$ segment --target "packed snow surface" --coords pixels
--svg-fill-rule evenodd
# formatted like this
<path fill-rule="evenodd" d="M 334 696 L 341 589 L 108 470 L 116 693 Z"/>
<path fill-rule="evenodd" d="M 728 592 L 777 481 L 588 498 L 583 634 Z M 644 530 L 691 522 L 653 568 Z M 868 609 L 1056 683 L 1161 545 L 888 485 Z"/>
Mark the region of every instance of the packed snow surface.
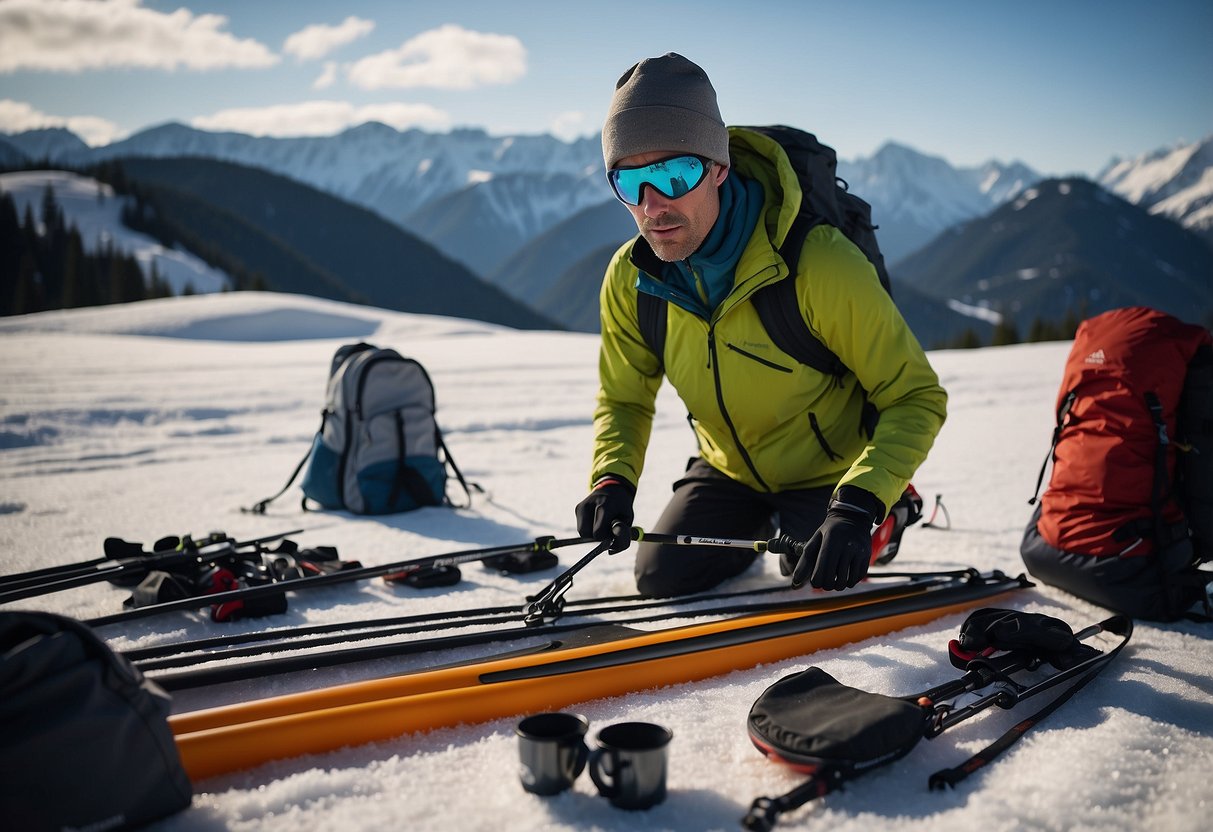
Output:
<path fill-rule="evenodd" d="M 375 565 L 434 554 L 575 535 L 573 507 L 587 489 L 598 345 L 593 335 L 531 332 L 280 295 L 250 293 L 190 297 L 0 320 L 0 573 L 10 573 L 97 557 L 107 536 L 150 544 L 161 536 L 222 530 L 241 540 L 291 530 L 301 546 L 337 545 L 341 558 Z M 153 826 L 163 830 L 674 830 L 735 829 L 754 797 L 783 794 L 800 776 L 763 758 L 746 738 L 746 714 L 759 693 L 782 676 L 815 664 L 855 688 L 901 696 L 956 678 L 946 653 L 965 616 L 957 613 L 911 629 L 703 681 L 580 703 L 591 733 L 620 720 L 648 720 L 672 728 L 668 800 L 645 813 L 614 810 L 583 773 L 572 790 L 552 799 L 528 795 L 518 783 L 515 717 L 433 731 L 265 765 L 199 782 L 191 809 Z M 1106 671 L 996 762 L 951 792 L 928 792 L 927 775 L 963 761 L 1036 707 L 982 714 L 782 820 L 779 828 L 835 832 L 971 830 L 1074 830 L 1180 832 L 1208 829 L 1213 738 L 1213 651 L 1210 625 L 1139 623 L 1129 647 Z M 948 423 L 914 482 L 929 506 L 940 493 L 951 518 L 951 530 L 912 527 L 890 571 L 964 568 L 1022 573 L 1018 550 L 1036 477 L 1049 443 L 1056 395 L 1068 343 L 930 353 L 950 397 Z M 392 347 L 422 362 L 436 383 L 439 421 L 463 474 L 486 489 L 467 509 L 433 508 L 383 518 L 300 510 L 297 487 L 260 517 L 239 510 L 279 489 L 318 428 L 330 358 L 339 345 L 357 339 Z M 367 581 L 291 595 L 287 614 L 220 626 L 200 614 L 175 613 L 100 630 L 117 650 L 224 633 L 518 603 L 554 577 L 553 571 L 512 578 L 470 563 L 454 588 L 420 590 Z M 176 693 L 177 712 L 385 675 L 471 656 L 470 651 L 277 676 Z M 694 448 L 678 398 L 665 386 L 637 499 L 637 525 L 652 524 Z M 13 604 L 88 618 L 118 612 L 127 592 L 104 583 Z M 570 599 L 633 593 L 630 552 L 598 558 L 577 575 Z M 1108 614 L 1048 586 L 1012 595 L 1008 606 L 1058 616 L 1078 629 Z M 783 584 L 775 559 L 765 557 L 726 591 Z M 565 569 L 589 548 L 559 550 Z"/>

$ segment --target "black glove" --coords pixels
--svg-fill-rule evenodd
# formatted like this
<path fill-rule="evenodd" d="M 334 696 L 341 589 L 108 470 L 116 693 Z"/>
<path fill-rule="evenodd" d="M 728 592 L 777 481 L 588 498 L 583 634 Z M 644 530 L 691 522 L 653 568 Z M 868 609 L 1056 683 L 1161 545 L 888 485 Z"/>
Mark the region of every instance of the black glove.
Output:
<path fill-rule="evenodd" d="M 1068 624 L 1061 620 L 1047 615 L 997 608 L 983 608 L 970 614 L 961 627 L 957 645 L 963 654 L 954 658 L 952 663 L 963 670 L 967 666 L 965 660 L 976 657 L 988 649 L 1003 651 L 1017 650 L 1044 660 L 1059 670 L 1066 670 L 1100 653 L 1096 649 L 1079 641 Z"/>
<path fill-rule="evenodd" d="M 618 476 L 604 476 L 596 483 L 588 496 L 577 505 L 575 511 L 579 535 L 597 540 L 612 540 L 609 550 L 612 555 L 629 547 L 631 538 L 631 529 L 634 517 L 633 506 L 635 490 L 631 484 Z"/>
<path fill-rule="evenodd" d="M 799 588 L 808 577 L 811 586 L 818 589 L 837 590 L 852 587 L 866 576 L 872 557 L 872 528 L 878 516 L 884 515 L 883 506 L 872 494 L 854 487 L 844 487 L 831 503 L 822 524 L 807 543 L 792 572 L 792 587 Z M 781 556 L 781 570 L 785 568 Z"/>

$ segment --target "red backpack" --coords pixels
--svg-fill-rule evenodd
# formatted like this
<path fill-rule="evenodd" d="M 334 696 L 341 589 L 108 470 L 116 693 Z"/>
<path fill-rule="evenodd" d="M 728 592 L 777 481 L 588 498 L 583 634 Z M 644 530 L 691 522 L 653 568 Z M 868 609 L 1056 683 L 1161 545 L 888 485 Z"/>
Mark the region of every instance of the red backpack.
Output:
<path fill-rule="evenodd" d="M 1168 533 L 1166 529 L 1184 523 L 1185 515 L 1173 486 L 1180 449 L 1178 419 L 1180 398 L 1189 366 L 1200 348 L 1213 342 L 1207 330 L 1145 307 L 1130 307 L 1101 314 L 1080 324 L 1065 368 L 1057 405 L 1058 423 L 1053 435 L 1053 475 L 1041 501 L 1040 535 L 1052 545 L 1067 552 L 1128 557 L 1151 554 Z M 1162 518 L 1162 528 L 1157 528 L 1156 518 Z"/>
<path fill-rule="evenodd" d="M 1205 327 L 1191 325 L 1153 308 L 1129 307 L 1098 315 L 1079 325 L 1058 396 L 1052 450 L 1053 472 L 1029 530 L 1062 558 L 1061 568 L 1086 571 L 1093 582 L 1105 581 L 1150 555 L 1162 552 L 1170 562 L 1167 572 L 1213 558 L 1213 337 Z M 1071 575 L 1052 575 L 1053 565 L 1044 563 L 1037 544 L 1029 560 L 1029 539 L 1022 550 L 1032 572 L 1048 582 L 1075 591 Z M 1133 585 L 1145 593 L 1146 572 L 1135 572 L 1134 581 L 1121 587 L 1127 592 Z M 1105 598 L 1076 592 L 1105 605 Z M 1163 592 L 1172 581 L 1163 576 Z M 1045 474 L 1042 466 L 1036 494 Z M 1113 606 L 1124 610 L 1128 601 Z"/>

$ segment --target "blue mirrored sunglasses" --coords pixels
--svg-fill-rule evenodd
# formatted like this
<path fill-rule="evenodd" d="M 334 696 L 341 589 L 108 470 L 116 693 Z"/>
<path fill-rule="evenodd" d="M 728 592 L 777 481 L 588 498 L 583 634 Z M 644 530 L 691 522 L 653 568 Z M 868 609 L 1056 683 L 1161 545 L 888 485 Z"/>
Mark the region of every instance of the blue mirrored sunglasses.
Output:
<path fill-rule="evenodd" d="M 616 197 L 627 205 L 640 205 L 642 188 L 647 184 L 668 199 L 677 199 L 695 189 L 704 180 L 711 161 L 695 155 L 679 155 L 640 166 L 615 168 L 607 171 L 607 178 Z"/>

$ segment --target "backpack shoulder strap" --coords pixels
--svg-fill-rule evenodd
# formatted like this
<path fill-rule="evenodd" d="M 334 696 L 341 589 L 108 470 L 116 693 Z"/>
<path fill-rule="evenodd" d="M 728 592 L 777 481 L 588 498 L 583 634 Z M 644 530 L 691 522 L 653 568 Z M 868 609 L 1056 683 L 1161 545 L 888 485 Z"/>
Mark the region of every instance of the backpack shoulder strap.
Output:
<path fill-rule="evenodd" d="M 840 359 L 812 334 L 800 313 L 795 287 L 795 263 L 811 224 L 805 222 L 799 233 L 794 225 L 783 245 L 795 253 L 789 263 L 793 270 L 791 275 L 757 291 L 752 298 L 763 326 L 775 344 L 798 361 L 823 373 L 840 377 L 848 371 Z M 637 291 L 637 315 L 641 336 L 662 364 L 666 338 L 668 301 L 645 292 Z M 800 245 L 790 244 L 794 235 L 799 237 Z"/>
<path fill-rule="evenodd" d="M 645 342 L 658 358 L 659 365 L 664 367 L 664 352 L 667 329 L 667 319 L 668 301 L 642 291 L 637 291 L 637 312 L 640 331 Z"/>
<path fill-rule="evenodd" d="M 796 286 L 796 274 L 794 270 L 790 275 L 755 292 L 752 301 L 763 325 L 775 345 L 801 363 L 805 364 L 825 374 L 840 377 L 847 372 L 847 368 L 835 354 L 813 335 L 800 312 Z"/>
<path fill-rule="evenodd" d="M 796 290 L 796 271 L 790 275 L 754 292 L 752 300 L 761 322 L 774 344 L 799 362 L 833 378 L 841 385 L 843 377 L 851 370 L 833 352 L 812 333 L 800 312 L 798 296 Z M 873 437 L 880 417 L 877 409 L 868 399 L 865 390 L 860 419 L 860 428 L 869 439 Z"/>

